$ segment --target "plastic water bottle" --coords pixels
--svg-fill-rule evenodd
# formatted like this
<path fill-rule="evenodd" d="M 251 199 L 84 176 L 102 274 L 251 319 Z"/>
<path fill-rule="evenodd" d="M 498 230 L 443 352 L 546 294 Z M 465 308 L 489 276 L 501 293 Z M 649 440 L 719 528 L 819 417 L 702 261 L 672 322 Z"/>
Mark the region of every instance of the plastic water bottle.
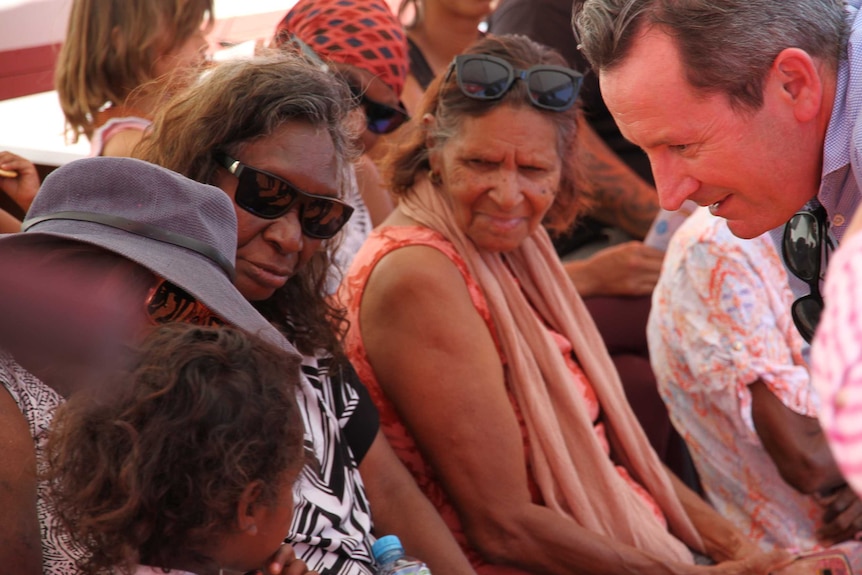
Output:
<path fill-rule="evenodd" d="M 697 209 L 698 205 L 691 200 L 686 200 L 679 209 L 675 211 L 671 211 L 660 209 L 648 232 L 643 242 L 646 245 L 666 252 L 670 239 L 673 234 L 682 224 L 688 217 L 692 213 Z"/>
<path fill-rule="evenodd" d="M 398 537 L 394 535 L 388 535 L 380 538 L 372 546 L 373 557 L 378 566 L 377 575 L 432 575 L 426 564 L 418 559 L 406 555 Z"/>

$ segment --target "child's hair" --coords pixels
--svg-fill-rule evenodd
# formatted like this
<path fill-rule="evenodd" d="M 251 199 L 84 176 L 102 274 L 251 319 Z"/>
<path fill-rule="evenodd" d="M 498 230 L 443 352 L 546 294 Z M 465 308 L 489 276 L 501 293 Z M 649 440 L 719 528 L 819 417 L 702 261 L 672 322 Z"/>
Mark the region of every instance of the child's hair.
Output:
<path fill-rule="evenodd" d="M 81 135 L 91 136 L 94 129 L 93 120 L 96 113 L 107 104 L 119 106 L 133 90 L 153 80 L 152 71 L 153 62 L 158 55 L 155 50 L 168 51 L 181 45 L 204 25 L 213 25 L 213 0 L 73 0 L 65 41 L 58 56 L 55 77 L 55 85 L 67 123 L 67 130 L 74 142 Z"/>
<path fill-rule="evenodd" d="M 131 366 L 109 385 L 101 385 L 92 393 L 75 394 L 57 412 L 46 447 L 46 475 L 50 501 L 60 525 L 85 552 L 79 567 L 87 575 L 130 571 L 135 563 L 168 568 L 177 557 L 207 559 L 205 550 L 217 536 L 237 530 L 237 508 L 242 492 L 252 482 L 261 482 L 260 505 L 272 504 L 287 481 L 295 480 L 305 461 L 303 453 L 303 425 L 293 389 L 285 373 L 299 368 L 294 358 L 260 339 L 231 327 L 208 328 L 176 323 L 159 328 L 146 339 Z"/>

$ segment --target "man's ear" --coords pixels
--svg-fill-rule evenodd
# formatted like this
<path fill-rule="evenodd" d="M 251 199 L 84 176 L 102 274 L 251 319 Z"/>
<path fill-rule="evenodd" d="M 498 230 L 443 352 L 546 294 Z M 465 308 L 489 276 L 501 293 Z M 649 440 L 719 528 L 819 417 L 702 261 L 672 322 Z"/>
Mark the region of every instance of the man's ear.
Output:
<path fill-rule="evenodd" d="M 820 112 L 824 96 L 823 92 L 824 87 L 821 75 L 824 65 L 818 62 L 804 50 L 797 48 L 788 48 L 781 51 L 773 62 L 766 85 L 767 90 L 771 85 L 782 91 L 780 97 L 792 107 L 795 118 L 800 122 L 807 122 L 815 118 Z"/>
<path fill-rule="evenodd" d="M 242 532 L 252 535 L 257 535 L 257 521 L 261 506 L 259 501 L 262 491 L 262 484 L 259 480 L 255 480 L 247 485 L 243 491 L 237 504 L 237 528 Z"/>

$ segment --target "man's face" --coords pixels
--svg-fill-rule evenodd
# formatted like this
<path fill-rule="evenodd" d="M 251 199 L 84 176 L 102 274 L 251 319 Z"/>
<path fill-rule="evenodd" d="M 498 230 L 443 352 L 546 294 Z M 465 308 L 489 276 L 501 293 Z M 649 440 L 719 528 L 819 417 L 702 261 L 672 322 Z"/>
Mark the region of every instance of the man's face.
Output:
<path fill-rule="evenodd" d="M 726 218 L 732 233 L 743 238 L 752 238 L 783 224 L 816 193 L 819 185 L 822 153 L 822 139 L 815 122 L 800 121 L 789 86 L 774 65 L 764 87 L 764 105 L 755 112 L 733 109 L 725 94 L 706 94 L 695 89 L 686 79 L 676 45 L 661 29 L 651 28 L 641 32 L 635 40 L 630 53 L 620 65 L 600 74 L 602 94 L 623 135 L 646 152 L 650 160 L 661 205 L 665 209 L 676 211 L 687 198 L 710 208 L 715 215 Z"/>

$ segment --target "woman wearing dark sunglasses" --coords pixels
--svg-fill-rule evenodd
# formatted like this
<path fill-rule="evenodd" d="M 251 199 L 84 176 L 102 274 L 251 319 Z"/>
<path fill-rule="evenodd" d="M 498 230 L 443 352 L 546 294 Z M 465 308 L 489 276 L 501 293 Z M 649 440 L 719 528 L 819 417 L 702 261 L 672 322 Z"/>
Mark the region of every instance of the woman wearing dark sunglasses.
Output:
<path fill-rule="evenodd" d="M 400 100 L 408 70 L 406 35 L 399 21 L 384 0 L 299 0 L 278 25 L 274 40 L 276 46 L 286 48 L 299 48 L 308 56 L 319 60 L 348 84 L 357 110 L 363 117 L 360 137 L 365 150 L 370 151 L 380 135 L 391 133 L 409 119 Z"/>
<path fill-rule="evenodd" d="M 161 324 L 178 321 L 206 325 L 229 324 L 264 338 L 288 352 L 294 369 L 284 373 L 285 382 L 297 386 L 299 354 L 233 286 L 236 220 L 232 204 L 217 188 L 199 183 L 159 167 L 135 159 L 99 157 L 75 161 L 52 172 L 41 187 L 20 233 L 0 235 L 0 396 L 0 435 L 4 439 L 0 461 L 0 562 L 3 572 L 21 575 L 65 575 L 81 573 L 80 563 L 90 551 L 74 544 L 46 500 L 47 486 L 37 474 L 46 464 L 44 446 L 56 409 L 69 398 L 83 393 L 99 398 L 114 369 L 120 368 L 144 336 Z M 188 562 L 165 563 L 179 558 L 144 554 L 138 559 L 154 568 L 194 565 Z M 139 535 L 156 544 L 163 538 L 176 538 L 158 531 Z M 164 512 L 182 515 L 183 511 L 164 501 Z M 201 561 L 207 556 L 200 548 L 186 551 Z"/>
<path fill-rule="evenodd" d="M 309 567 L 324 574 L 372 574 L 371 545 L 376 534 L 397 533 L 411 554 L 422 558 L 438 573 L 471 574 L 471 568 L 443 523 L 391 449 L 379 429 L 377 411 L 341 350 L 340 337 L 344 329 L 344 312 L 324 294 L 338 240 L 336 236 L 351 215 L 352 208 L 339 198 L 346 186 L 352 153 L 344 123 L 350 96 L 342 83 L 297 55 L 282 52 L 218 65 L 195 86 L 180 94 L 160 113 L 140 152 L 142 157 L 199 180 L 217 185 L 233 199 L 238 222 L 237 271 L 236 284 L 240 292 L 303 353 L 303 376 L 299 400 L 306 427 L 306 441 L 310 462 L 299 481 L 293 527 L 285 536 Z"/>
<path fill-rule="evenodd" d="M 336 255 L 336 264 L 344 271 L 372 229 L 387 217 L 394 205 L 391 196 L 383 184 L 373 158 L 378 157 L 385 143 L 381 137 L 393 132 L 409 119 L 400 99 L 408 68 L 406 37 L 401 25 L 384 0 L 299 0 L 277 26 L 272 45 L 282 49 L 303 54 L 312 64 L 341 79 L 349 88 L 351 107 L 349 121 L 358 147 L 363 152 L 355 165 L 355 184 L 347 188 L 346 200 L 357 209 L 343 236 L 342 247 Z M 335 281 L 329 288 L 333 291 L 338 288 Z"/>
<path fill-rule="evenodd" d="M 580 75 L 564 67 L 561 56 L 523 37 L 501 36 L 480 40 L 430 86 L 422 111 L 409 126 L 391 158 L 392 186 L 400 201 L 394 212 L 370 237 L 354 261 L 340 293 L 348 306 L 347 352 L 379 408 L 385 433 L 447 522 L 479 573 L 696 573 L 709 568 L 695 565 L 692 550 L 724 564 L 713 569 L 722 573 L 764 573 L 785 556 L 765 556 L 661 465 L 631 410 L 602 340 L 555 254 L 541 221 L 563 230 L 580 208 L 570 150 L 574 143 Z"/>

